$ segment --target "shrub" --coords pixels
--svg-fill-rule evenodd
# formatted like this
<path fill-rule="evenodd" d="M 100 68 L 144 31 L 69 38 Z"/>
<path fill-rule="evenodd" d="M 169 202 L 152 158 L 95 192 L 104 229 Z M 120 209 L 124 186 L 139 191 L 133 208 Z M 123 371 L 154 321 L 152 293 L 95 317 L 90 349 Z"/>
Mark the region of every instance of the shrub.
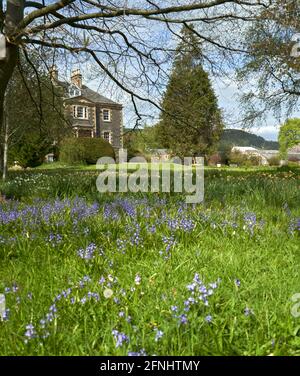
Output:
<path fill-rule="evenodd" d="M 114 148 L 107 142 L 101 138 L 68 138 L 63 140 L 60 147 L 60 161 L 69 164 L 84 163 L 91 164 L 95 164 L 99 158 L 104 157 L 108 157 L 115 158 Z"/>
<path fill-rule="evenodd" d="M 85 162 L 88 164 L 95 164 L 99 158 L 104 157 L 108 157 L 115 158 L 115 155 L 114 150 L 110 143 L 101 138 L 78 138 L 79 142 L 83 145 L 85 151 L 84 158 Z"/>
<path fill-rule="evenodd" d="M 257 155 L 252 154 L 248 156 L 246 163 L 246 165 L 253 166 L 259 166 L 261 164 L 262 158 L 258 155 Z"/>
<path fill-rule="evenodd" d="M 269 166 L 270 165 L 271 166 L 280 166 L 280 160 L 279 156 L 274 156 L 268 159 Z"/>
<path fill-rule="evenodd" d="M 247 156 L 243 154 L 239 151 L 236 150 L 236 151 L 231 152 L 229 156 L 229 160 L 231 164 L 243 165 L 247 159 Z"/>
<path fill-rule="evenodd" d="M 50 142 L 46 137 L 38 135 L 34 133 L 30 133 L 28 132 L 21 140 L 20 142 L 15 144 L 9 151 L 9 164 L 13 165 L 15 160 L 22 168 L 36 167 L 42 164 L 44 160 L 46 154 L 50 152 L 52 147 Z"/>
<path fill-rule="evenodd" d="M 59 158 L 63 163 L 72 164 L 80 163 L 84 163 L 84 159 L 85 149 L 83 145 L 79 142 L 77 141 L 80 139 L 74 138 L 69 138 L 64 140 L 63 140 L 60 147 Z"/>
<path fill-rule="evenodd" d="M 259 155 L 248 153 L 249 154 L 244 154 L 237 150 L 231 152 L 229 158 L 230 163 L 236 164 L 240 166 L 250 167 L 251 166 L 259 166 L 261 163 L 261 158 Z"/>

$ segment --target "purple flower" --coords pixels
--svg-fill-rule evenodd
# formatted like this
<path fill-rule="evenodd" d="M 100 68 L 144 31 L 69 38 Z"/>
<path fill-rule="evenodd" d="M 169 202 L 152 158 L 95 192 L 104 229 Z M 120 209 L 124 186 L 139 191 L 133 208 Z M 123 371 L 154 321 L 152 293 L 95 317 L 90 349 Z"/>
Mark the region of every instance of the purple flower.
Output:
<path fill-rule="evenodd" d="M 212 321 L 212 316 L 211 315 L 207 315 L 205 318 L 205 320 L 207 323 L 211 323 Z"/>
<path fill-rule="evenodd" d="M 155 340 L 156 342 L 160 340 L 163 336 L 164 335 L 163 331 L 159 330 L 157 329 L 159 328 L 156 328 L 154 329 L 156 333 L 155 336 Z"/>
<path fill-rule="evenodd" d="M 29 340 L 36 337 L 36 332 L 34 327 L 33 324 L 30 324 L 26 326 L 26 331 L 24 335 L 29 339 L 26 339 L 25 342 L 26 344 L 28 341 Z"/>
<path fill-rule="evenodd" d="M 2 318 L 4 321 L 8 321 L 9 320 L 10 310 L 8 307 L 7 309 L 5 309 L 2 313 Z"/>
<path fill-rule="evenodd" d="M 116 343 L 116 348 L 121 347 L 124 343 L 128 343 L 129 341 L 129 339 L 127 335 L 123 333 L 116 330 L 112 330 L 112 334 Z"/>
<path fill-rule="evenodd" d="M 97 248 L 97 247 L 93 242 L 86 247 L 86 249 L 79 249 L 77 253 L 79 257 L 86 260 L 90 260 L 94 258 L 94 253 Z"/>
<path fill-rule="evenodd" d="M 236 286 L 239 287 L 240 287 L 241 283 L 242 282 L 238 279 L 234 279 L 236 280 L 234 281 Z"/>
<path fill-rule="evenodd" d="M 135 279 L 135 284 L 139 285 L 141 282 L 141 276 L 138 274 L 136 274 Z"/>
<path fill-rule="evenodd" d="M 180 322 L 182 324 L 187 324 L 188 320 L 186 315 L 184 314 L 183 314 L 179 316 Z"/>

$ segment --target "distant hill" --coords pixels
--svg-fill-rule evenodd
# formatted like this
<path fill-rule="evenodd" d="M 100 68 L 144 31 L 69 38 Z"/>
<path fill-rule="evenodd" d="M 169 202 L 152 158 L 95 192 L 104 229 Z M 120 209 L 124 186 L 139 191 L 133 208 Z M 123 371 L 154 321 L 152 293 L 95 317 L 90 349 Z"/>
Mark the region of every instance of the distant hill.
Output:
<path fill-rule="evenodd" d="M 225 129 L 221 137 L 220 142 L 220 146 L 223 147 L 226 145 L 237 146 L 250 146 L 255 148 L 273 150 L 278 150 L 279 146 L 278 142 L 265 140 L 263 137 L 241 130 L 235 129 Z"/>

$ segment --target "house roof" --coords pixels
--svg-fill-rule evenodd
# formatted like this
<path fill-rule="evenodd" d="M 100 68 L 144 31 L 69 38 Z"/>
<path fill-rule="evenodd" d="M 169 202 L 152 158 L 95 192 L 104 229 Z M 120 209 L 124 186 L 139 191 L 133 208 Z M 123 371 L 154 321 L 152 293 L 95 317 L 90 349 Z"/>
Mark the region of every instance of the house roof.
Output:
<path fill-rule="evenodd" d="M 118 103 L 113 101 L 108 98 L 107 98 L 93 90 L 89 88 L 85 85 L 82 85 L 82 90 L 81 88 L 82 94 L 82 96 L 94 102 L 98 103 L 113 104 L 117 104 L 118 106 Z"/>
<path fill-rule="evenodd" d="M 82 85 L 81 92 L 81 97 L 83 97 L 91 101 L 91 102 L 105 104 L 111 104 L 121 106 L 121 104 L 117 103 L 106 97 L 91 89 L 85 85 Z M 63 81 L 57 81 L 57 84 L 67 90 L 71 84 L 67 82 Z M 74 98 L 69 98 L 67 99 L 72 99 L 77 97 L 72 97 Z"/>

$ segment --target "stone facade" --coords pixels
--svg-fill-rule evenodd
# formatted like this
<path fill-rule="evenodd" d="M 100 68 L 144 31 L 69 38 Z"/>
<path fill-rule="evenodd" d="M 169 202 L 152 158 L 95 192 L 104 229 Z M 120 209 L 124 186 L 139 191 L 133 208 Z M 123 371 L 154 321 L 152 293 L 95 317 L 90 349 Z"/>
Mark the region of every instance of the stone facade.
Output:
<path fill-rule="evenodd" d="M 99 94 L 83 84 L 80 70 L 74 70 L 71 75 L 70 82 L 59 81 L 57 67 L 52 67 L 50 74 L 52 79 L 55 84 L 62 87 L 64 91 L 64 101 L 66 109 L 66 114 L 71 123 L 75 137 L 101 137 L 110 142 L 116 151 L 123 147 L 123 106 Z"/>

